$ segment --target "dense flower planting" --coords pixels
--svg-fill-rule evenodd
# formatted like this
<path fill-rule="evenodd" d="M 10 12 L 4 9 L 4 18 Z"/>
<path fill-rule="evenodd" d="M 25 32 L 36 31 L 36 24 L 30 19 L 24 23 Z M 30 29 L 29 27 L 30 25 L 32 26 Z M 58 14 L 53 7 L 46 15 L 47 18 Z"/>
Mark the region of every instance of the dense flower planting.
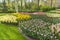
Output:
<path fill-rule="evenodd" d="M 17 17 L 12 15 L 2 15 L 4 16 L 0 16 L 0 22 L 9 23 L 17 23 Z"/>
<path fill-rule="evenodd" d="M 12 14 L 16 16 L 18 20 L 27 20 L 31 18 L 31 16 L 27 14 L 26 14 L 14 13 L 15 14 Z"/>
<path fill-rule="evenodd" d="M 57 14 L 52 13 L 48 13 L 47 16 L 50 17 L 60 17 L 60 14 L 55 13 Z"/>
<path fill-rule="evenodd" d="M 33 38 L 36 38 L 37 40 L 60 40 L 60 33 L 59 32 L 60 32 L 60 24 L 59 24 L 59 21 L 60 19 L 59 18 L 52 18 L 45 15 L 43 16 L 43 15 L 36 15 L 34 16 L 34 15 L 32 15 L 32 19 L 26 21 L 22 21 L 20 22 L 20 27 L 22 29 L 22 32 L 28 36 Z M 52 30 L 52 28 L 54 29 Z M 54 30 L 54 32 L 52 32 Z M 51 20 L 52 19 L 52 20 Z M 53 25 L 52 24 L 53 24 Z M 54 27 L 54 28 L 53 27 Z"/>
<path fill-rule="evenodd" d="M 23 20 L 27 20 L 31 18 L 31 16 L 26 14 L 24 15 L 25 14 L 14 13 L 12 14 L 8 14 L 0 16 L 0 22 L 5 23 L 18 23 L 19 19 L 20 21 Z"/>
<path fill-rule="evenodd" d="M 40 40 L 55 40 L 57 37 L 53 34 L 52 33 L 50 27 L 50 23 L 47 23 L 43 21 L 40 19 L 33 19 L 28 21 L 24 21 L 22 22 L 21 20 L 20 26 L 23 31 L 24 34 L 25 32 L 25 34 L 34 38 L 36 38 Z"/>

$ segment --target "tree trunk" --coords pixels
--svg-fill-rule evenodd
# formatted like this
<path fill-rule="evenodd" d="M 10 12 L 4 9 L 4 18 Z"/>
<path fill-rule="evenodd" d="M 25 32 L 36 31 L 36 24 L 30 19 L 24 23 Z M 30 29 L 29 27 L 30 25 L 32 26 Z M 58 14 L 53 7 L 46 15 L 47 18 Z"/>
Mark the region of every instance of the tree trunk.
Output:
<path fill-rule="evenodd" d="M 22 10 L 22 0 L 21 1 L 21 12 Z"/>
<path fill-rule="evenodd" d="M 6 0 L 3 0 L 3 11 L 6 12 L 7 11 Z"/>
<path fill-rule="evenodd" d="M 53 0 L 51 0 L 51 8 L 53 4 Z"/>
<path fill-rule="evenodd" d="M 26 0 L 24 0 L 25 6 L 26 9 Z"/>
<path fill-rule="evenodd" d="M 37 6 L 38 4 L 38 11 L 39 9 L 39 1 L 41 0 L 36 0 L 38 1 Z"/>
<path fill-rule="evenodd" d="M 17 0 L 15 0 L 15 10 L 17 14 L 18 12 L 18 5 Z"/>

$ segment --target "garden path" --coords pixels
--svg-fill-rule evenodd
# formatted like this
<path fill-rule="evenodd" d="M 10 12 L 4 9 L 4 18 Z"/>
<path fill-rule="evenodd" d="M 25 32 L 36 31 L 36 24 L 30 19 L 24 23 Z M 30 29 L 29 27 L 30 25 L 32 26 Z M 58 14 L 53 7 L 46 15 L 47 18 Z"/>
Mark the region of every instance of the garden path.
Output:
<path fill-rule="evenodd" d="M 31 13 L 27 12 L 22 12 L 22 14 L 38 14 L 45 15 L 45 12 L 35 12 Z"/>

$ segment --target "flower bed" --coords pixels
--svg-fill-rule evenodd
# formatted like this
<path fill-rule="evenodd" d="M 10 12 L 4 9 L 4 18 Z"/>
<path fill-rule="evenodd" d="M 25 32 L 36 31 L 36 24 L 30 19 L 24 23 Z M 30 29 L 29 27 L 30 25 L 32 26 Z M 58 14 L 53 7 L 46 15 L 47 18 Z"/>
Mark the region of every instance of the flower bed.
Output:
<path fill-rule="evenodd" d="M 31 16 L 27 14 L 17 13 L 12 14 L 17 17 L 17 20 L 27 20 L 31 18 Z"/>
<path fill-rule="evenodd" d="M 9 14 L 1 16 L 0 17 L 0 22 L 5 23 L 17 23 L 17 17 L 12 15 L 7 15 Z"/>
<path fill-rule="evenodd" d="M 31 16 L 26 14 L 25 14 L 13 13 L 14 14 L 9 14 L 1 15 L 0 18 L 0 22 L 2 23 L 13 24 L 17 24 L 20 19 L 20 21 L 23 20 L 27 20 L 31 18 Z"/>
<path fill-rule="evenodd" d="M 49 28 L 48 26 L 50 25 L 50 23 L 47 23 L 43 21 L 41 19 L 33 19 L 28 21 L 24 21 L 20 23 L 20 27 L 22 28 L 23 31 L 26 35 L 33 37 L 33 38 L 37 38 L 40 37 L 40 35 L 44 37 L 45 36 L 49 35 L 51 30 L 48 30 Z M 47 30 L 48 30 L 48 31 Z"/>
<path fill-rule="evenodd" d="M 31 15 L 32 19 L 25 21 L 27 20 L 23 21 L 20 21 L 20 28 L 21 28 L 23 33 L 28 36 L 36 39 L 37 40 L 60 40 L 59 36 L 60 37 L 59 35 L 58 37 L 59 33 L 60 32 L 56 32 L 59 30 L 59 26 L 56 27 L 57 23 L 59 24 L 60 23 L 59 19 L 60 21 L 59 17 L 57 18 L 49 17 L 46 15 Z M 55 29 L 52 30 L 53 26 Z M 51 31 L 55 30 L 54 31 L 54 32 Z M 53 24 L 53 25 L 52 26 L 52 24 Z"/>

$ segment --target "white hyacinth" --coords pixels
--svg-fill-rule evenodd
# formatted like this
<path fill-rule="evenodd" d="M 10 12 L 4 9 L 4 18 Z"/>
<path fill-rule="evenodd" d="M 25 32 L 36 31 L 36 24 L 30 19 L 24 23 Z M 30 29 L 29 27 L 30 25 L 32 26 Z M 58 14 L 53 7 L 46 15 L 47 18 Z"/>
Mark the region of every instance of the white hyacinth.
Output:
<path fill-rule="evenodd" d="M 17 17 L 12 15 L 3 15 L 5 16 L 0 16 L 0 22 L 12 23 L 17 23 Z"/>

